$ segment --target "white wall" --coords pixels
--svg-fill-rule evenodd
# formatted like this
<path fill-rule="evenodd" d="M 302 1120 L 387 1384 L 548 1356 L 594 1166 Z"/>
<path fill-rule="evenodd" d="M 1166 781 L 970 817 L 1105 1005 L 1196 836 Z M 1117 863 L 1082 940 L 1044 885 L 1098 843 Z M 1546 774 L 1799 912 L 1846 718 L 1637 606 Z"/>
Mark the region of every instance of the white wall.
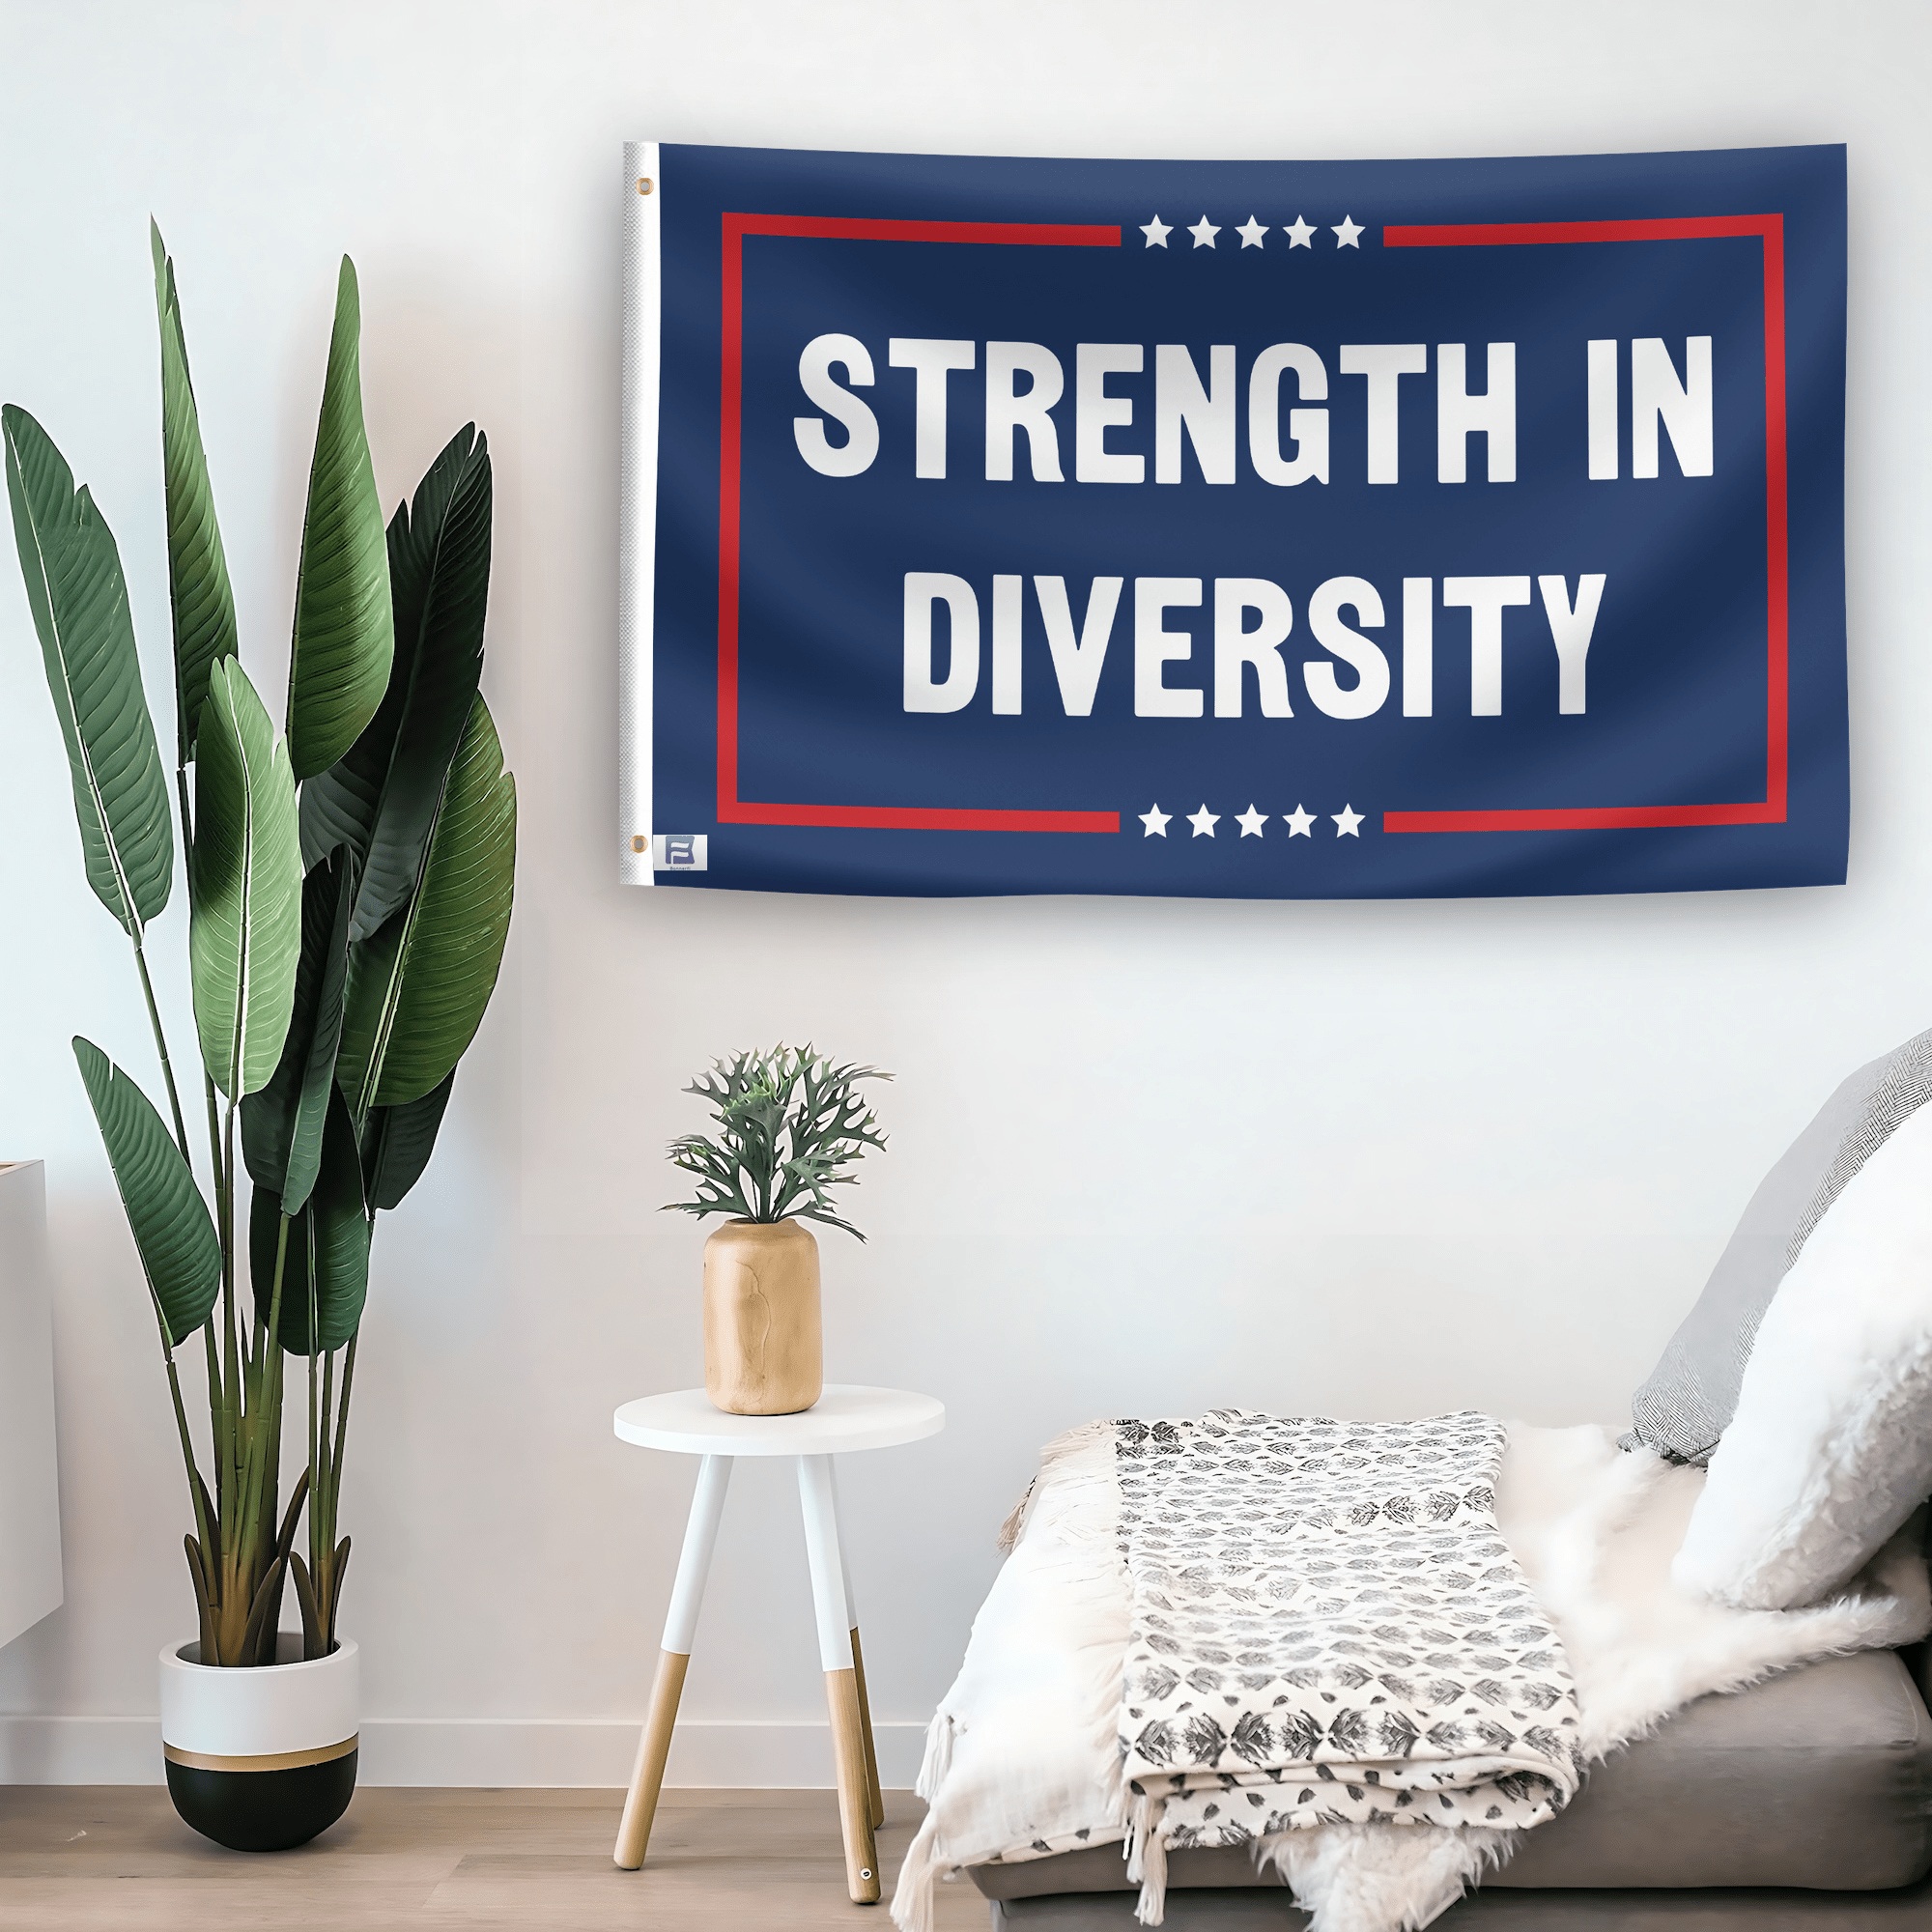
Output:
<path fill-rule="evenodd" d="M 155 692 L 167 676 L 148 212 L 173 246 L 250 668 L 279 690 L 307 458 L 338 251 L 361 270 L 368 413 L 384 497 L 393 503 L 459 423 L 480 419 L 497 455 L 497 559 L 486 681 L 522 790 L 521 883 L 508 964 L 427 1181 L 381 1232 L 343 1508 L 355 1544 L 345 1621 L 365 1646 L 367 1775 L 381 1781 L 620 1780 L 654 1652 L 691 1466 L 614 1444 L 607 1418 L 621 1398 L 699 1378 L 696 1226 L 651 1210 L 671 1193 L 662 1144 L 696 1118 L 676 1089 L 712 1051 L 786 1035 L 895 1069 L 882 1107 L 895 1141 L 859 1198 L 871 1244 L 824 1239 L 833 1377 L 930 1388 L 952 1411 L 938 1441 L 852 1463 L 845 1483 L 876 1706 L 899 1779 L 996 1562 L 990 1540 L 1043 1437 L 1094 1412 L 1180 1411 L 1228 1403 L 1388 1416 L 1469 1404 L 1547 1421 L 1616 1416 L 1710 1266 L 1753 1181 L 1843 1072 L 1932 1021 L 1928 942 L 1927 271 L 1932 188 L 1922 107 L 1932 19 L 1920 4 L 735 4 L 612 0 L 98 4 L 7 11 L 0 139 L 0 391 L 44 419 L 120 533 Z M 1851 884 L 1840 890 L 1645 899 L 1335 905 L 1050 900 L 926 903 L 639 892 L 611 878 L 620 141 L 676 140 L 1032 154 L 1353 157 L 1851 141 L 1850 598 L 1855 800 Z M 183 1493 L 146 1302 L 66 1042 L 83 1029 L 145 1075 L 153 1064 L 123 941 L 84 888 L 54 724 L 12 565 L 0 571 L 0 1156 L 45 1155 L 56 1276 L 67 1605 L 0 1655 L 1 1777 L 155 1777 L 155 1651 L 190 1634 Z M 778 1470 L 745 1469 L 726 1523 L 672 1776 L 698 1782 L 830 1781 L 795 1508 Z M 180 901 L 155 936 L 179 1052 L 189 1047 Z"/>

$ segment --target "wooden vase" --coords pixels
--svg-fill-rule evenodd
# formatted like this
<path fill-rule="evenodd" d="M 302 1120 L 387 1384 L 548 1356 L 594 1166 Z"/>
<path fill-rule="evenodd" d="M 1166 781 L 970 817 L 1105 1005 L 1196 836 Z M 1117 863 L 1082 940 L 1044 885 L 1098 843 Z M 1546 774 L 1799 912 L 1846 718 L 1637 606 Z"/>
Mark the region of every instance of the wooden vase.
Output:
<path fill-rule="evenodd" d="M 728 1413 L 753 1415 L 788 1414 L 810 1408 L 823 1392 L 823 1358 L 818 1249 L 813 1236 L 794 1219 L 766 1224 L 735 1219 L 719 1227 L 706 1241 L 703 1263 L 703 1316 L 707 1393 L 713 1405 Z"/>

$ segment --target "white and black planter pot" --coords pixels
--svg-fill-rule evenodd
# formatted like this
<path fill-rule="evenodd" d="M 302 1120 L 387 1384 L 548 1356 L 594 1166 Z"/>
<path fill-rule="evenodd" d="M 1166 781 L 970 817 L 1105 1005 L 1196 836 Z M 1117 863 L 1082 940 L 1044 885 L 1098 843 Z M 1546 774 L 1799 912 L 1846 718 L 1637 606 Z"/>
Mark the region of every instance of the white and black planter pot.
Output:
<path fill-rule="evenodd" d="M 162 1729 L 168 1786 L 178 1814 L 198 1833 L 235 1851 L 261 1852 L 288 1849 L 307 1842 L 341 1818 L 355 1788 L 357 1761 L 358 1651 L 355 1641 L 341 1640 L 331 1656 L 301 1662 L 301 1636 L 286 1631 L 277 1636 L 276 1664 L 247 1668 L 204 1666 L 198 1641 L 159 1655 Z"/>

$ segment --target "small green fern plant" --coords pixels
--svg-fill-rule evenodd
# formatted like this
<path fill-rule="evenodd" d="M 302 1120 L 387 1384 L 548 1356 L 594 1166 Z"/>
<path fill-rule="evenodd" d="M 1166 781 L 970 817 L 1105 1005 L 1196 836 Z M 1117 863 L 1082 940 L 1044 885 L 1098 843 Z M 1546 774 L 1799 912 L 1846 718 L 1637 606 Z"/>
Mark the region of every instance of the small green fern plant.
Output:
<path fill-rule="evenodd" d="M 828 1189 L 854 1183 L 857 1164 L 867 1149 L 884 1150 L 888 1143 L 858 1089 L 860 1081 L 892 1079 L 891 1073 L 854 1064 L 836 1065 L 811 1045 L 792 1049 L 781 1043 L 767 1050 L 747 1050 L 718 1061 L 683 1091 L 707 1101 L 718 1130 L 715 1135 L 690 1133 L 673 1139 L 668 1150 L 673 1166 L 696 1178 L 696 1199 L 667 1204 L 664 1210 L 726 1216 L 769 1224 L 794 1217 L 821 1222 L 866 1239 L 860 1230 L 835 1212 Z"/>

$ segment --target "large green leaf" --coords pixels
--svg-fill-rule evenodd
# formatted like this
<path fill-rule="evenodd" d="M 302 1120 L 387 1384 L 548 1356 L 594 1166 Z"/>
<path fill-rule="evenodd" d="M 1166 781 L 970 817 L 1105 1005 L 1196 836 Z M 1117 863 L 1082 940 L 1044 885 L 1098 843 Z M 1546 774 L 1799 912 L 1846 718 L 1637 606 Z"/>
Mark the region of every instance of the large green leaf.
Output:
<path fill-rule="evenodd" d="M 143 926 L 164 908 L 171 891 L 174 850 L 168 789 L 144 693 L 125 582 L 115 540 L 85 487 L 76 492 L 70 468 L 36 419 L 11 404 L 0 411 L 9 493 L 19 562 L 67 753 L 89 885 L 129 934 L 139 940 Z"/>
<path fill-rule="evenodd" d="M 214 663 L 197 749 L 195 831 L 190 882 L 190 953 L 194 1004 L 203 1062 L 218 1089 L 234 1101 L 264 1087 L 276 1070 L 289 1029 L 301 939 L 301 873 L 294 785 L 285 746 L 275 743 L 269 716 L 236 658 Z"/>
<path fill-rule="evenodd" d="M 170 1132 L 139 1086 L 89 1040 L 75 1036 L 72 1044 L 151 1291 L 171 1347 L 177 1346 L 203 1324 L 214 1303 L 221 1280 L 221 1255 L 215 1229 L 189 1169 Z"/>
<path fill-rule="evenodd" d="M 338 843 L 348 843 L 363 860 L 351 936 L 357 941 L 372 935 L 404 902 L 414 885 L 447 772 L 470 711 L 480 676 L 491 553 L 492 476 L 486 440 L 468 424 L 440 453 L 418 487 L 413 505 L 400 505 L 386 531 L 396 642 L 388 688 L 373 722 L 338 763 L 303 785 L 300 818 L 305 861 L 310 864 Z"/>
<path fill-rule="evenodd" d="M 516 810 L 514 778 L 502 769 L 502 749 L 481 695 L 472 707 L 428 845 L 419 884 L 410 903 L 372 939 L 353 947 L 338 1079 L 358 1121 L 376 1106 L 407 1103 L 430 1093 L 451 1072 L 476 1032 L 497 979 L 510 917 L 514 882 Z"/>
<path fill-rule="evenodd" d="M 366 1298 L 370 1236 L 354 1127 L 339 1091 L 332 1099 L 324 1138 L 319 1174 L 306 1206 L 291 1220 L 284 1262 L 278 1339 L 284 1349 L 298 1355 L 311 1352 L 311 1295 L 316 1316 L 313 1338 L 317 1350 L 342 1347 L 355 1335 Z M 250 1210 L 250 1275 L 258 1315 L 266 1324 L 270 1309 L 282 1204 L 274 1189 L 255 1186 Z"/>
<path fill-rule="evenodd" d="M 388 681 L 393 652 L 393 625 L 384 534 L 364 426 L 359 377 L 359 300 L 355 269 L 344 256 L 310 481 L 298 571 L 289 693 L 288 738 L 295 776 L 303 781 L 326 770 L 350 749 L 376 713 Z"/>
<path fill-rule="evenodd" d="M 252 1180 L 277 1192 L 289 1213 L 298 1212 L 307 1200 L 320 1165 L 325 1122 L 334 1079 L 346 980 L 349 915 L 354 894 L 355 861 L 342 849 L 308 871 L 301 890 L 301 938 L 291 1020 L 281 1057 L 271 1080 L 242 1102 L 243 1153 Z"/>
<path fill-rule="evenodd" d="M 237 628 L 232 593 L 192 390 L 173 268 L 157 227 L 150 222 L 161 354 L 163 465 L 176 680 L 179 763 L 191 760 L 213 663 L 237 654 Z"/>
<path fill-rule="evenodd" d="M 429 1161 L 453 1086 L 454 1068 L 438 1087 L 414 1101 L 373 1109 L 361 1138 L 365 1192 L 370 1211 L 394 1209 L 420 1178 Z"/>

